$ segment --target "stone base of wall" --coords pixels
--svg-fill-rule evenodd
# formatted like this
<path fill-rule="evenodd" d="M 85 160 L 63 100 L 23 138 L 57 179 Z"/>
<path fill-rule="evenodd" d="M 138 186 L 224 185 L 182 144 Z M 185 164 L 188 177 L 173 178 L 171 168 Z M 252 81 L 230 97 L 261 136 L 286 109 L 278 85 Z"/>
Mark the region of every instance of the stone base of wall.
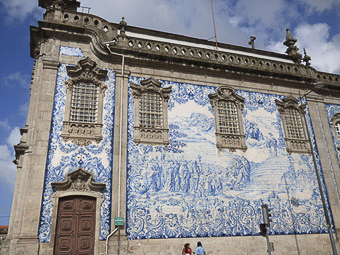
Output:
<path fill-rule="evenodd" d="M 203 246 L 206 250 L 207 254 L 212 255 L 263 255 L 267 254 L 266 238 L 260 236 L 205 238 L 189 238 L 167 239 L 153 239 L 127 240 L 126 236 L 120 236 L 119 255 L 137 254 L 135 255 L 180 255 L 183 249 L 184 243 L 189 242 L 194 252 L 198 241 L 202 242 Z M 328 234 L 309 234 L 307 235 L 292 235 L 270 236 L 270 241 L 274 243 L 275 250 L 272 255 L 327 255 L 332 254 L 332 250 Z M 34 255 L 47 254 L 53 254 L 47 244 L 40 244 L 39 250 L 36 240 L 12 240 L 11 245 L 8 241 L 4 242 L 0 254 L 22 255 L 30 254 Z M 118 237 L 114 236 L 109 240 L 108 254 L 118 254 Z M 99 254 L 102 255 L 106 254 L 106 245 L 105 241 L 100 241 Z M 337 248 L 339 252 L 339 244 L 337 241 Z"/>
<path fill-rule="evenodd" d="M 32 238 L 26 237 L 28 238 L 17 238 L 19 239 L 13 238 L 7 238 L 2 245 L 0 252 L 1 255 L 30 255 L 35 255 L 39 254 L 39 246 L 38 239 L 36 238 Z"/>
<path fill-rule="evenodd" d="M 206 249 L 207 254 L 212 255 L 262 255 L 267 254 L 266 238 L 259 236 L 254 237 L 231 237 L 209 238 L 188 238 L 172 239 L 128 240 L 127 253 L 123 253 L 123 249 L 120 249 L 120 254 L 153 255 L 172 255 L 181 254 L 185 242 L 189 242 L 192 249 L 194 250 L 198 241 L 202 242 L 203 247 Z M 272 255 L 324 255 L 332 254 L 331 246 L 328 234 L 310 234 L 308 235 L 300 235 L 270 236 L 270 241 L 274 243 L 275 250 Z M 110 254 L 117 254 L 117 247 L 110 247 Z"/>

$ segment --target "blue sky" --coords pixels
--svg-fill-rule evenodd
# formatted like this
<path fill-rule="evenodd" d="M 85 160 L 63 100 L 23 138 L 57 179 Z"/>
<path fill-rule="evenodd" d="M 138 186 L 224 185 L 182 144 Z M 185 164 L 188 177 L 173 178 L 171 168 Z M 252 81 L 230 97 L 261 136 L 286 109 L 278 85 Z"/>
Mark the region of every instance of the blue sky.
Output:
<path fill-rule="evenodd" d="M 257 38 L 255 44 L 256 48 L 282 53 L 286 51 L 282 43 L 285 39 L 285 28 L 289 27 L 292 33 L 298 40 L 297 44 L 301 54 L 306 47 L 307 52 L 312 58 L 312 66 L 318 70 L 340 74 L 340 0 L 214 0 L 214 7 L 217 35 L 219 41 L 248 47 L 249 36 L 254 34 Z M 43 11 L 38 5 L 38 0 L 0 0 L 0 27 L 1 31 L 0 50 L 0 167 L 0 225 L 8 225 L 16 172 L 16 168 L 12 162 L 14 158 L 13 145 L 18 143 L 20 139 L 19 129 L 24 127 L 29 103 L 30 81 L 33 62 L 29 53 L 29 25 L 37 26 L 37 20 L 41 20 Z M 103 17 L 109 21 L 118 23 L 123 15 L 130 25 L 186 35 L 206 39 L 214 36 L 212 21 L 210 0 L 124 0 L 83 0 L 80 5 L 91 7 L 90 13 Z"/>

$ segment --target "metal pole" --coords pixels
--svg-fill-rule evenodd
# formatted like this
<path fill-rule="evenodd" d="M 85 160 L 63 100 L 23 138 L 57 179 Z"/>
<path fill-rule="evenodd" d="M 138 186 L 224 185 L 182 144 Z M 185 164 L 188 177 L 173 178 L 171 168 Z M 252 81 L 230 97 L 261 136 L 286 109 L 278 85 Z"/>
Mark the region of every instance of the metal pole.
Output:
<path fill-rule="evenodd" d="M 269 238 L 268 232 L 269 232 L 267 225 L 266 227 L 267 229 L 266 234 L 267 248 L 268 255 L 271 255 L 271 250 L 272 252 L 271 247 L 272 249 L 271 244 Z"/>
<path fill-rule="evenodd" d="M 214 15 L 213 4 L 213 0 L 211 0 L 211 4 L 212 12 L 213 19 L 214 33 L 215 37 L 214 35 L 215 39 L 216 45 L 216 50 L 218 50 L 217 36 L 216 33 L 215 20 Z"/>
<path fill-rule="evenodd" d="M 314 167 L 316 172 L 317 180 L 319 188 L 321 198 L 324 212 L 326 220 L 327 228 L 328 228 L 328 232 L 332 248 L 333 254 L 334 255 L 338 255 L 335 243 L 331 226 L 330 217 L 329 219 L 328 209 L 326 204 L 326 200 L 324 195 L 324 191 L 322 186 L 321 179 L 319 175 L 315 157 L 312 143 L 309 131 L 307 128 L 307 133 L 311 149 L 311 151 Z M 307 98 L 305 98 L 306 100 L 306 105 L 307 103 Z M 311 126 L 312 124 L 312 119 L 311 121 Z M 306 95 L 302 96 L 305 97 Z M 300 100 L 302 98 L 301 96 Z"/>

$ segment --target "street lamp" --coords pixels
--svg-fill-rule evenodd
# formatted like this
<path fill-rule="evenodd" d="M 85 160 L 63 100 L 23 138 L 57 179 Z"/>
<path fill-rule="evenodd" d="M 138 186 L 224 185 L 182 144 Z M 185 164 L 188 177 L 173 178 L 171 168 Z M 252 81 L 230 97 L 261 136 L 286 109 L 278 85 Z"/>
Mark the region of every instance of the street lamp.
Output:
<path fill-rule="evenodd" d="M 325 87 L 325 83 L 323 82 L 318 82 L 314 84 L 314 88 L 311 89 L 306 93 L 302 96 L 299 97 L 300 100 L 305 97 L 316 89 L 321 89 Z"/>
<path fill-rule="evenodd" d="M 316 160 L 314 153 L 313 147 L 310 135 L 311 134 L 307 131 L 308 138 L 310 145 L 313 162 L 315 171 L 316 171 L 317 180 L 321 198 L 327 226 L 330 240 L 333 252 L 333 255 L 338 255 L 336 247 L 331 226 L 331 223 L 329 215 L 325 197 L 323 188 L 320 177 L 318 171 Z M 312 89 L 299 98 L 300 103 L 302 98 L 305 98 L 307 104 L 307 100 L 306 96 L 313 91 L 313 89 L 320 89 L 324 87 L 326 83 L 320 82 L 318 82 L 314 84 L 314 88 Z"/>

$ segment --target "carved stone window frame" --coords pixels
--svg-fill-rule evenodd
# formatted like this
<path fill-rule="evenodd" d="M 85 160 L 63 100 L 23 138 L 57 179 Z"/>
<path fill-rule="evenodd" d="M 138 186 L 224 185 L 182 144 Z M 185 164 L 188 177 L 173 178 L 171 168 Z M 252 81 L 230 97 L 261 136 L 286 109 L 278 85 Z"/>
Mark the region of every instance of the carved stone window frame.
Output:
<path fill-rule="evenodd" d="M 288 96 L 281 101 L 276 99 L 275 102 L 277 104 L 281 119 L 283 127 L 286 144 L 286 149 L 289 154 L 294 153 L 311 153 L 311 148 L 309 139 L 305 115 L 306 114 L 305 110 L 306 106 L 305 104 L 299 105 L 299 100 L 292 96 Z M 304 137 L 303 139 L 299 139 L 293 138 L 288 137 L 288 129 L 287 125 L 286 120 L 287 109 L 296 109 L 300 116 L 303 130 L 302 130 Z"/>
<path fill-rule="evenodd" d="M 228 149 L 233 152 L 237 149 L 241 149 L 242 151 L 246 151 L 247 147 L 245 141 L 245 135 L 243 122 L 243 118 L 244 98 L 236 94 L 235 90 L 229 86 L 222 86 L 217 88 L 217 92 L 213 94 L 208 95 L 211 103 L 215 121 L 216 148 L 221 149 Z M 237 112 L 237 121 L 239 133 L 237 134 L 229 134 L 220 132 L 219 115 L 218 110 L 218 106 L 221 101 L 227 102 L 231 102 L 235 105 Z"/>
<path fill-rule="evenodd" d="M 340 123 L 340 113 L 335 113 L 337 114 L 334 114 L 330 121 L 332 127 L 334 131 L 334 135 L 336 139 L 340 139 L 340 134 L 337 133 L 336 126 L 334 126 L 338 123 Z"/>
<path fill-rule="evenodd" d="M 172 87 L 161 88 L 162 83 L 151 77 L 141 81 L 140 85 L 133 83 L 129 83 L 132 90 L 133 101 L 134 107 L 134 136 L 133 141 L 137 144 L 143 143 L 146 144 L 161 144 L 166 146 L 170 143 L 169 139 L 168 118 L 168 103 L 172 89 Z M 140 123 L 140 105 L 141 95 L 146 92 L 150 92 L 159 94 L 161 98 L 162 102 L 163 123 L 163 127 L 158 128 L 154 127 L 142 127 Z"/>
<path fill-rule="evenodd" d="M 104 195 L 99 192 L 107 186 L 103 183 L 94 182 L 94 178 L 93 174 L 85 170 L 81 166 L 79 168 L 67 174 L 64 182 L 55 182 L 50 184 L 56 191 L 51 197 L 51 201 L 53 206 L 50 241 L 48 245 L 52 255 L 54 247 L 57 223 L 58 210 L 59 206 L 59 202 L 60 198 L 71 196 L 85 196 L 92 197 L 96 199 L 96 212 L 95 241 L 94 254 L 97 255 L 101 253 L 99 253 L 100 231 L 100 226 L 101 206 L 104 200 Z"/>
<path fill-rule="evenodd" d="M 88 57 L 79 61 L 76 66 L 67 66 L 67 71 L 70 78 L 65 82 L 66 90 L 66 100 L 62 134 L 61 137 L 66 141 L 70 140 L 77 145 L 84 146 L 91 144 L 92 140 L 98 143 L 102 140 L 103 114 L 103 103 L 107 87 L 103 81 L 107 75 L 107 70 L 102 70 L 98 68 L 96 63 Z M 96 122 L 81 122 L 71 121 L 70 118 L 72 99 L 73 89 L 75 84 L 86 83 L 95 85 L 98 89 L 97 120 Z"/>

